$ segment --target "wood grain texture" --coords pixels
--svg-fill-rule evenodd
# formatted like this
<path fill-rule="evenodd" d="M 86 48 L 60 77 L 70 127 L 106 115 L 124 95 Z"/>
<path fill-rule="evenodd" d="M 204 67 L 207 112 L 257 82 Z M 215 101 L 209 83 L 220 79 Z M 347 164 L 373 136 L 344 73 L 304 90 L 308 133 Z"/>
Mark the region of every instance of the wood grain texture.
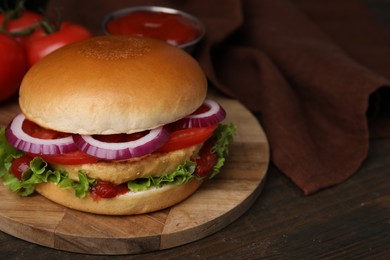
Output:
<path fill-rule="evenodd" d="M 65 208 L 49 201 L 39 195 L 23 198 L 17 196 L 1 185 L 0 190 L 0 196 L 3 202 L 0 206 L 0 229 L 6 233 L 30 242 L 57 249 L 74 252 L 94 254 L 134 254 L 170 248 L 185 244 L 208 236 L 227 226 L 243 214 L 253 203 L 261 191 L 269 161 L 269 149 L 267 140 L 261 127 L 255 117 L 237 101 L 219 98 L 220 103 L 224 106 L 228 115 L 225 122 L 235 122 L 238 128 L 235 140 L 230 148 L 230 154 L 223 170 L 217 177 L 210 181 L 206 181 L 198 191 L 186 200 L 172 208 L 153 213 L 134 216 L 103 216 L 84 213 Z M 19 110 L 16 101 L 0 105 L 0 125 L 6 125 Z"/>

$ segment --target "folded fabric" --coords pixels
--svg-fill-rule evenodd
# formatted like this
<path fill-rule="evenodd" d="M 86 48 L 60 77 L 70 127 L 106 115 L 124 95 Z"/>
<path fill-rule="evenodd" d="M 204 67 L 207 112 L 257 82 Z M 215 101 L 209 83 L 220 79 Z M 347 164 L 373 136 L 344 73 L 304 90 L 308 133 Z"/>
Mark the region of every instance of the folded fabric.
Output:
<path fill-rule="evenodd" d="M 367 112 L 374 116 L 370 120 L 371 132 L 383 136 L 390 134 L 389 109 L 385 109 L 389 95 L 388 89 L 380 87 L 390 86 L 390 40 L 388 35 L 378 27 L 370 13 L 356 0 L 319 0 L 315 1 L 305 0 L 245 0 L 185 1 L 69 1 L 51 0 L 48 6 L 48 13 L 62 5 L 63 18 L 84 24 L 99 34 L 101 21 L 108 12 L 127 6 L 150 4 L 175 7 L 198 16 L 206 25 L 207 35 L 195 56 L 201 64 L 213 86 L 223 93 L 239 100 L 252 111 L 261 115 L 261 121 L 270 143 L 272 162 L 308 195 L 322 189 L 340 183 L 357 171 L 367 155 L 369 143 L 369 128 Z M 370 99 L 376 104 L 369 108 Z M 93 7 L 94 12 L 88 12 Z"/>
<path fill-rule="evenodd" d="M 270 142 L 272 162 L 307 194 L 309 194 L 344 181 L 356 171 L 366 157 L 369 143 L 366 113 L 370 94 L 382 86 L 390 85 L 388 79 L 369 69 L 349 56 L 347 52 L 337 45 L 291 2 L 279 0 L 269 1 L 254 1 L 245 1 L 243 7 L 244 23 L 236 37 L 238 41 L 219 50 L 211 61 L 214 66 L 218 86 L 228 87 L 230 92 L 250 108 L 262 114 L 263 124 Z M 357 2 L 349 1 L 351 8 Z"/>

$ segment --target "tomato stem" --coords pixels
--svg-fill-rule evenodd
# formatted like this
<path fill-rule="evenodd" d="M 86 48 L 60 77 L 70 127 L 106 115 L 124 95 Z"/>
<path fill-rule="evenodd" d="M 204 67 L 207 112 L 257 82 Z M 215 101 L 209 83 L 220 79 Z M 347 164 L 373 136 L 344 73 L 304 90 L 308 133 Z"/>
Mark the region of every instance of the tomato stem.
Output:
<path fill-rule="evenodd" d="M 20 17 L 25 9 L 25 0 L 18 0 L 16 4 L 15 8 L 7 11 L 4 11 L 5 16 L 0 28 L 0 33 L 3 33 L 8 34 L 12 36 L 19 36 L 28 35 L 32 33 L 35 29 L 38 26 L 36 25 L 21 31 L 17 32 L 13 32 L 11 33 L 6 30 L 6 27 L 10 20 Z"/>
<path fill-rule="evenodd" d="M 55 32 L 56 32 L 56 27 L 51 24 L 47 19 L 42 19 L 44 20 L 41 20 L 40 24 L 42 29 L 44 30 L 46 34 L 51 34 Z"/>
<path fill-rule="evenodd" d="M 56 8 L 57 18 L 55 22 L 49 22 L 51 21 L 47 18 L 42 19 L 40 23 L 41 28 L 45 31 L 46 34 L 52 34 L 60 30 L 61 26 L 61 12 L 57 9 Z"/>
<path fill-rule="evenodd" d="M 5 17 L 5 18 L 2 25 L 2 29 L 5 29 L 6 26 L 11 19 L 14 19 L 20 17 L 25 8 L 24 4 L 25 2 L 25 0 L 19 0 L 18 2 L 17 0 L 16 6 L 12 9 L 10 9 L 6 11 L 4 9 Z"/>
<path fill-rule="evenodd" d="M 39 25 L 39 23 L 35 23 L 37 24 L 34 24 L 27 28 L 16 32 L 8 33 L 12 36 L 24 36 L 32 34 L 34 31 Z"/>
<path fill-rule="evenodd" d="M 11 11 L 5 12 L 5 16 L 1 26 L 1 30 L 0 28 L 1 33 L 7 33 L 6 28 L 6 27 L 9 22 L 13 17 L 14 16 L 14 12 L 13 10 Z"/>

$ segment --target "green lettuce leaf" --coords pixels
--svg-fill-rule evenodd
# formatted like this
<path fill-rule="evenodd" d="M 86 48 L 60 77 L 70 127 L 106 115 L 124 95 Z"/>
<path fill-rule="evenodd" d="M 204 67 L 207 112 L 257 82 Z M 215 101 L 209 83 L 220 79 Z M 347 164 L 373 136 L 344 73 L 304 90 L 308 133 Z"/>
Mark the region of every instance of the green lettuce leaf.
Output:
<path fill-rule="evenodd" d="M 175 171 L 167 175 L 158 177 L 152 177 L 152 176 L 145 178 L 141 178 L 128 182 L 128 189 L 134 192 L 145 190 L 152 187 L 160 187 L 166 184 L 176 185 L 181 184 L 185 184 L 194 177 L 195 168 L 196 166 L 194 162 L 190 161 L 186 161 L 179 165 L 175 170 Z"/>
<path fill-rule="evenodd" d="M 220 171 L 225 162 L 225 157 L 228 155 L 229 151 L 229 145 L 233 140 L 236 130 L 236 125 L 232 123 L 228 125 L 220 124 L 214 133 L 215 142 L 213 146 L 211 151 L 215 154 L 217 155 L 217 162 L 213 169 L 212 173 L 210 174 L 209 179 L 210 179 L 216 176 Z"/>
<path fill-rule="evenodd" d="M 24 154 L 24 153 L 8 144 L 5 137 L 5 128 L 3 127 L 4 128 L 0 128 L 0 178 L 3 178 L 4 176 L 8 171 L 7 167 L 9 166 L 10 168 L 10 164 L 13 159 L 13 158 L 17 158 Z"/>

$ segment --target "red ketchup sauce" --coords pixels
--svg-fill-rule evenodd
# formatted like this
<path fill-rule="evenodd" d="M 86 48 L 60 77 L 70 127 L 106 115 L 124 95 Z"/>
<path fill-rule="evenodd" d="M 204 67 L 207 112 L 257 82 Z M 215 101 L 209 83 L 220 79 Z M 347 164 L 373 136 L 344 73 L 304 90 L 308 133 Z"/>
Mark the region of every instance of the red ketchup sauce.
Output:
<path fill-rule="evenodd" d="M 112 183 L 100 180 L 97 180 L 97 183 L 90 189 L 92 197 L 94 200 L 98 200 L 101 198 L 112 198 L 125 193 L 129 192 L 128 188 L 126 183 L 118 185 L 116 185 Z"/>
<path fill-rule="evenodd" d="M 201 30 L 198 25 L 194 22 L 179 14 L 161 12 L 145 11 L 136 11 L 112 20 L 106 25 L 107 31 L 111 34 L 118 34 L 133 35 L 161 39 L 175 46 L 181 45 L 195 40 L 201 34 Z"/>

